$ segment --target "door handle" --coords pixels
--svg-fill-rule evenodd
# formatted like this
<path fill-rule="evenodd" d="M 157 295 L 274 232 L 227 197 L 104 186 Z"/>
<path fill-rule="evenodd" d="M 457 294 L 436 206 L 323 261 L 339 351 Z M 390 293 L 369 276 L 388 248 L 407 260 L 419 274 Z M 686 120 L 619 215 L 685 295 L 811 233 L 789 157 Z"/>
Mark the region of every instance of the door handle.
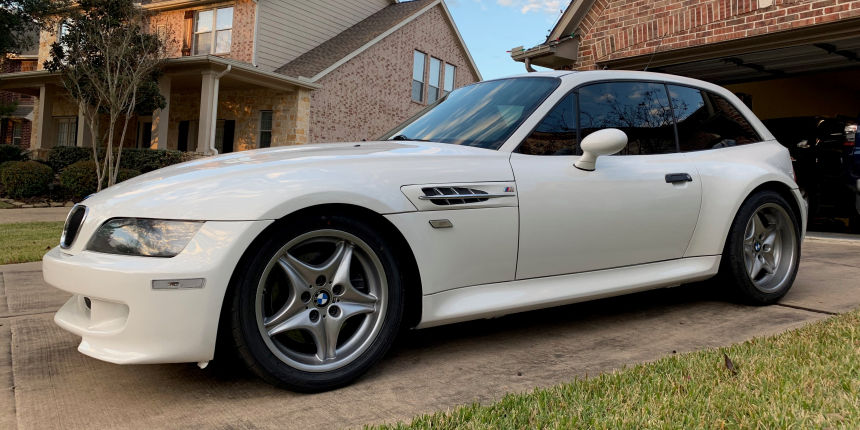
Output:
<path fill-rule="evenodd" d="M 692 182 L 692 176 L 687 173 L 671 173 L 665 175 L 665 181 L 668 183 Z"/>

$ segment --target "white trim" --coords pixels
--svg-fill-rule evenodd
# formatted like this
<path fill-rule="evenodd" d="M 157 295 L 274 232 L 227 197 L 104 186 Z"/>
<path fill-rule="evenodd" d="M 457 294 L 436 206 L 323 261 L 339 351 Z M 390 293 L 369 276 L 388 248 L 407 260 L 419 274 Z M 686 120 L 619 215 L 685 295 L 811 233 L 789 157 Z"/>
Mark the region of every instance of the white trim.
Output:
<path fill-rule="evenodd" d="M 436 0 L 430 4 L 386 31 L 315 75 L 308 80 L 311 82 L 315 82 L 357 56 L 388 36 L 405 26 L 436 6 L 441 5 L 462 47 L 465 52 L 470 64 L 478 78 L 478 80 L 482 80 L 481 75 L 458 29 L 443 0 Z"/>
<path fill-rule="evenodd" d="M 255 16 L 254 25 L 254 32 L 252 46 L 252 57 L 251 64 L 255 67 L 257 67 L 257 56 L 258 40 L 259 18 L 259 0 L 252 0 L 254 3 L 254 12 Z"/>

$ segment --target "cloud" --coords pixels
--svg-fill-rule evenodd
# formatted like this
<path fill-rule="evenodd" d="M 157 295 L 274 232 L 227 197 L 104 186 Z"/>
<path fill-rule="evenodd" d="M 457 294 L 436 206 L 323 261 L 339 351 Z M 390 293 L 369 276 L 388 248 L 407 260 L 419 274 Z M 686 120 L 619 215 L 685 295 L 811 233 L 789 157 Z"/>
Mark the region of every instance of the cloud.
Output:
<path fill-rule="evenodd" d="M 498 4 L 505 7 L 516 7 L 524 14 L 531 12 L 538 12 L 556 15 L 569 5 L 570 0 L 497 0 Z"/>

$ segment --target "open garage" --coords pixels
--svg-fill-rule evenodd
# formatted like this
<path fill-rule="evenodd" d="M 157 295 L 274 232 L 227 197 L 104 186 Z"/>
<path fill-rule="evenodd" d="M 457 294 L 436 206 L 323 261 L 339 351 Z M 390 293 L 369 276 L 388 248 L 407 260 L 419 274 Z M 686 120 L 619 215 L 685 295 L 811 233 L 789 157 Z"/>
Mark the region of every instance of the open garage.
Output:
<path fill-rule="evenodd" d="M 609 69 L 646 70 L 692 77 L 725 86 L 741 98 L 792 153 L 799 184 L 806 190 L 810 202 L 811 230 L 860 232 L 860 195 L 857 191 L 860 174 L 860 148 L 855 146 L 857 121 L 860 114 L 860 1 L 746 0 L 723 0 L 694 2 L 674 0 L 629 2 L 617 0 L 574 0 L 550 33 L 545 43 L 528 49 L 517 47 L 512 50 L 512 59 L 524 62 L 529 70 L 534 65 L 557 69 L 580 70 Z"/>

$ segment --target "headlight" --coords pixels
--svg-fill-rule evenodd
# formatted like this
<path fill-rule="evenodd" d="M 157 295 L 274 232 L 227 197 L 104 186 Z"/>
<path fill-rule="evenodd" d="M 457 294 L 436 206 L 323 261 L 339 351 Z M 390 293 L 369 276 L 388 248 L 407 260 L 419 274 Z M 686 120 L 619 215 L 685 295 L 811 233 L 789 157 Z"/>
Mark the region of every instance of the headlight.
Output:
<path fill-rule="evenodd" d="M 181 252 L 203 224 L 201 221 L 180 221 L 134 218 L 115 218 L 107 221 L 101 225 L 87 245 L 87 250 L 105 253 L 140 256 L 163 257 L 173 257 Z"/>

